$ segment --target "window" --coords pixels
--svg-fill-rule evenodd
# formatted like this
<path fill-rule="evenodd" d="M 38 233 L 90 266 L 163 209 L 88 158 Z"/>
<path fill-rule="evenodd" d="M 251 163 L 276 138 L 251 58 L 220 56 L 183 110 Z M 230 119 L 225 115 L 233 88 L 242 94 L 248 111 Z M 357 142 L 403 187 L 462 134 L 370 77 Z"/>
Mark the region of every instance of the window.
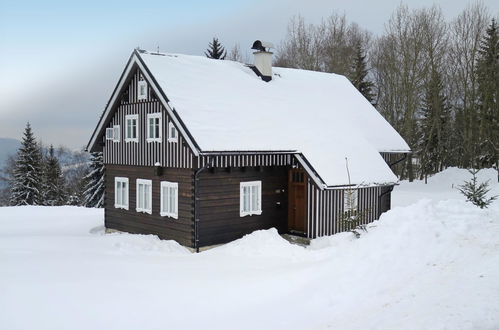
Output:
<path fill-rule="evenodd" d="M 161 123 L 162 115 L 161 113 L 155 113 L 151 114 L 147 114 L 147 141 L 150 142 L 161 142 L 162 135 L 161 133 L 162 127 Z"/>
<path fill-rule="evenodd" d="M 177 142 L 178 140 L 178 132 L 176 128 L 171 121 L 170 123 L 169 121 L 168 132 L 168 141 L 171 142 Z"/>
<path fill-rule="evenodd" d="M 152 212 L 152 180 L 137 179 L 136 195 L 136 212 L 143 212 L 151 214 Z"/>
<path fill-rule="evenodd" d="M 355 211 L 357 210 L 358 206 L 358 190 L 356 189 L 347 189 L 345 190 L 344 191 L 344 201 L 343 205 L 344 209 L 344 212 Z"/>
<path fill-rule="evenodd" d="M 161 203 L 160 216 L 166 216 L 171 217 L 178 220 L 178 183 L 171 182 L 165 181 L 161 181 Z"/>
<path fill-rule="evenodd" d="M 106 128 L 106 140 L 111 140 L 114 142 L 119 142 L 120 140 L 120 127 L 119 125 L 115 125 L 111 128 Z"/>
<path fill-rule="evenodd" d="M 240 216 L 242 217 L 248 215 L 259 215 L 262 213 L 261 206 L 261 181 L 253 181 L 249 182 L 240 182 Z"/>
<path fill-rule="evenodd" d="M 125 141 L 128 142 L 138 142 L 138 115 L 127 115 L 125 116 L 126 120 L 126 130 Z"/>
<path fill-rule="evenodd" d="M 129 187 L 128 182 L 129 182 L 128 178 L 122 177 L 115 177 L 115 208 L 122 208 L 127 210 L 129 209 L 128 204 L 128 189 L 129 191 L 128 185 Z"/>
<path fill-rule="evenodd" d="M 143 100 L 147 99 L 147 85 L 146 81 L 142 81 L 144 80 L 138 82 L 138 100 Z"/>

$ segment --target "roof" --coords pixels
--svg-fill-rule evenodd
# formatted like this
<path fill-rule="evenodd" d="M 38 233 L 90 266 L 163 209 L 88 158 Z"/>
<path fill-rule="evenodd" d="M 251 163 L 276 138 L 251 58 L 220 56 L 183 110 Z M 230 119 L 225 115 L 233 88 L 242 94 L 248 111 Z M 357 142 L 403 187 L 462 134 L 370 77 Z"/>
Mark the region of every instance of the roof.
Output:
<path fill-rule="evenodd" d="M 396 177 L 378 152 L 410 152 L 407 143 L 343 75 L 284 68 L 273 68 L 273 80 L 264 83 L 248 66 L 234 61 L 209 59 L 205 57 L 175 54 L 161 54 L 135 51 L 168 100 L 168 105 L 174 109 L 201 151 L 296 151 L 301 153 L 327 186 L 349 184 L 346 168 L 346 157 L 352 184 L 380 184 L 397 182 Z"/>

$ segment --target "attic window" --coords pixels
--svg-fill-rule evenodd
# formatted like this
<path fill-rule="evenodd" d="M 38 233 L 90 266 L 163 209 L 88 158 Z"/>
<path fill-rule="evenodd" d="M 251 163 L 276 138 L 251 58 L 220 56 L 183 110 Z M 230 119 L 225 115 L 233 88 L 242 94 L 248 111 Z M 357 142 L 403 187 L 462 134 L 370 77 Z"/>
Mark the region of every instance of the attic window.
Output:
<path fill-rule="evenodd" d="M 106 140 L 111 140 L 114 142 L 119 142 L 120 140 L 120 126 L 118 125 L 114 125 L 113 127 L 109 128 L 106 129 Z"/>
<path fill-rule="evenodd" d="M 146 81 L 142 80 L 138 82 L 138 100 L 146 100 L 147 98 L 147 85 Z"/>
<path fill-rule="evenodd" d="M 162 134 L 161 135 L 162 127 L 161 123 L 162 121 L 162 114 L 160 113 L 153 113 L 147 115 L 147 142 L 161 142 Z"/>
<path fill-rule="evenodd" d="M 125 138 L 125 142 L 138 142 L 138 115 L 126 115 L 125 117 L 126 121 L 126 125 L 125 129 L 126 131 Z"/>
<path fill-rule="evenodd" d="M 172 122 L 169 122 L 168 131 L 168 142 L 178 142 L 178 132 L 176 128 Z"/>

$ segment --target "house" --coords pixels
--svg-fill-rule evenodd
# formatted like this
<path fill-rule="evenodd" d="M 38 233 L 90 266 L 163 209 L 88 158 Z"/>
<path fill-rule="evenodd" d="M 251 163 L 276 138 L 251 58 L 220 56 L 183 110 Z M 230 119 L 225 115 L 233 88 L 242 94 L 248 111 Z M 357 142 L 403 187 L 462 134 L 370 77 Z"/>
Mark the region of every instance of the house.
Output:
<path fill-rule="evenodd" d="M 390 194 L 397 178 L 388 166 L 404 157 L 410 150 L 405 141 L 354 87 L 344 76 L 303 70 L 272 67 L 272 55 L 266 43 L 255 41 L 255 65 L 176 54 L 165 54 L 136 50 L 132 54 L 88 144 L 87 151 L 102 151 L 106 172 L 105 223 L 107 228 L 134 233 L 155 234 L 164 239 L 172 239 L 193 249 L 227 242 L 259 229 L 277 228 L 280 233 L 290 233 L 310 238 L 334 234 L 345 229 L 340 220 L 345 212 L 362 211 L 364 223 L 373 221 L 390 208 Z"/>

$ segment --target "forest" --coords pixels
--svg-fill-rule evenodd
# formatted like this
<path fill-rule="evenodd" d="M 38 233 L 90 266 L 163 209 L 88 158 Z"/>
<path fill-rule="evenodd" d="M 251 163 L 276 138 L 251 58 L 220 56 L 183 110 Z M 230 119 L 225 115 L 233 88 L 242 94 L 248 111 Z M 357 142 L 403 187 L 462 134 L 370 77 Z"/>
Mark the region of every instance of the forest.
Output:
<path fill-rule="evenodd" d="M 275 66 L 304 69 L 345 75 L 366 98 L 405 139 L 413 151 L 396 170 L 401 179 L 424 179 L 451 166 L 463 168 L 499 168 L 499 113 L 498 104 L 499 82 L 499 44 L 496 18 L 482 2 L 475 2 L 464 8 L 457 17 L 447 19 L 438 6 L 414 9 L 402 4 L 394 10 L 381 35 L 375 35 L 344 15 L 333 13 L 317 24 L 308 24 L 303 16 L 294 16 L 289 21 L 286 34 L 276 48 Z M 103 191 L 102 154 L 86 155 L 83 151 L 71 152 L 79 159 L 71 166 L 61 167 L 61 161 L 53 147 L 44 148 L 37 140 L 28 123 L 18 154 L 11 157 L 0 174 L 0 181 L 6 182 L 6 187 L 0 189 L 0 205 L 60 205 L 65 204 L 101 207 Z M 217 37 L 208 44 L 205 55 L 210 58 L 249 62 L 237 43 L 228 53 Z"/>

